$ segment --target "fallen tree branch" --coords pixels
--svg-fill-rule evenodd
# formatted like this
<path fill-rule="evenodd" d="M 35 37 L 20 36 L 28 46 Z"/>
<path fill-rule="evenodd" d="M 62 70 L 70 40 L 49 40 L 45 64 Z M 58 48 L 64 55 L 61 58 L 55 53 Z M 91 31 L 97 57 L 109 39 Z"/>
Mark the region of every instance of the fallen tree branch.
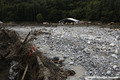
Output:
<path fill-rule="evenodd" d="M 44 80 L 49 80 L 50 74 L 50 72 L 48 68 L 43 65 L 42 61 L 41 61 L 39 56 L 36 56 L 39 67 L 40 67 L 39 76 L 39 77 L 37 78 L 42 79 L 43 76 L 44 78 Z M 42 72 L 42 76 L 41 74 Z"/>
<path fill-rule="evenodd" d="M 25 44 L 27 40 L 30 35 L 30 32 L 29 32 L 24 41 L 23 44 Z"/>
<path fill-rule="evenodd" d="M 28 69 L 28 64 L 27 64 L 24 72 L 21 80 L 24 80 L 24 78 Z"/>

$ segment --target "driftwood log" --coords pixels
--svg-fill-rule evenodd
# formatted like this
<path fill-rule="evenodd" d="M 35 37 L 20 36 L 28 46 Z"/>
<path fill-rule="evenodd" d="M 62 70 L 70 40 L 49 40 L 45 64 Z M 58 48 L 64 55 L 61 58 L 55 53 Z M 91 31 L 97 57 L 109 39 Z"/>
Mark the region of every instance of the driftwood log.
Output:
<path fill-rule="evenodd" d="M 34 54 L 29 54 L 33 52 L 31 52 L 31 48 L 32 44 L 30 44 L 28 40 L 30 33 L 29 33 L 23 42 L 21 41 L 20 37 L 15 31 L 9 30 L 2 28 L 0 28 L 0 65 L 1 63 L 0 70 L 0 77 L 2 77 L 2 80 L 11 80 L 8 78 L 9 74 L 9 70 L 11 61 L 15 61 L 19 63 L 16 70 L 19 73 L 15 76 L 14 80 L 64 80 L 69 76 L 68 73 L 66 75 L 65 73 L 69 71 L 68 70 L 64 70 L 54 64 L 51 59 L 48 58 L 42 55 L 44 54 L 36 49 L 34 50 L 36 51 L 32 53 Z M 6 67 L 3 66 L 7 65 L 6 66 Z"/>

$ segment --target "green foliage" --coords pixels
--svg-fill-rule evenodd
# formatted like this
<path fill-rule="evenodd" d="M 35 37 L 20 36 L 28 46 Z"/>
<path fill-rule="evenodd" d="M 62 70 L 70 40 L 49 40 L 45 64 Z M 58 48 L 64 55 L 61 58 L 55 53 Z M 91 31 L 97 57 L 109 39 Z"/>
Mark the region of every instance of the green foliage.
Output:
<path fill-rule="evenodd" d="M 38 22 L 41 22 L 43 19 L 42 14 L 40 13 L 38 14 L 37 14 L 36 18 Z"/>
<path fill-rule="evenodd" d="M 41 21 L 39 22 L 44 21 L 57 22 L 61 19 L 68 17 L 72 17 L 81 20 L 87 20 L 96 21 L 109 22 L 113 21 L 116 22 L 120 22 L 120 0 L 0 0 L 0 20 L 5 21 Z"/>

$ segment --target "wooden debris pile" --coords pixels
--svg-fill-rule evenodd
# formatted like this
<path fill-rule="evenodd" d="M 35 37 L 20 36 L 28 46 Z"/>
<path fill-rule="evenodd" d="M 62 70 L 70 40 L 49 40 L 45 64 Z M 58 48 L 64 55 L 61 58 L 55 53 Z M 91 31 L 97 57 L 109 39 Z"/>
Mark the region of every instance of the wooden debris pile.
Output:
<path fill-rule="evenodd" d="M 0 66 L 0 76 L 2 80 L 65 80 L 68 76 L 76 74 L 75 73 L 75 72 L 70 70 L 66 70 L 62 69 L 54 64 L 50 59 L 42 55 L 42 52 L 38 51 L 33 45 L 29 43 L 29 37 L 30 33 L 26 36 L 25 40 L 22 42 L 19 36 L 15 31 L 9 30 L 2 28 L 0 28 Z"/>

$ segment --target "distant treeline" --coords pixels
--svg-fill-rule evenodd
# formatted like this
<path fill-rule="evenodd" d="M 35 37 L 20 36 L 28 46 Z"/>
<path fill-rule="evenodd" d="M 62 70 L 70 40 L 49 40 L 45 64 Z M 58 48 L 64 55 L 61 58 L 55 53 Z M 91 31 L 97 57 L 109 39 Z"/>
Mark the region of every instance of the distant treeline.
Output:
<path fill-rule="evenodd" d="M 37 21 L 41 22 L 44 21 L 57 22 L 61 19 L 69 17 L 75 18 L 81 20 L 99 21 L 106 22 L 120 22 L 120 0 L 0 0 L 0 21 Z"/>

